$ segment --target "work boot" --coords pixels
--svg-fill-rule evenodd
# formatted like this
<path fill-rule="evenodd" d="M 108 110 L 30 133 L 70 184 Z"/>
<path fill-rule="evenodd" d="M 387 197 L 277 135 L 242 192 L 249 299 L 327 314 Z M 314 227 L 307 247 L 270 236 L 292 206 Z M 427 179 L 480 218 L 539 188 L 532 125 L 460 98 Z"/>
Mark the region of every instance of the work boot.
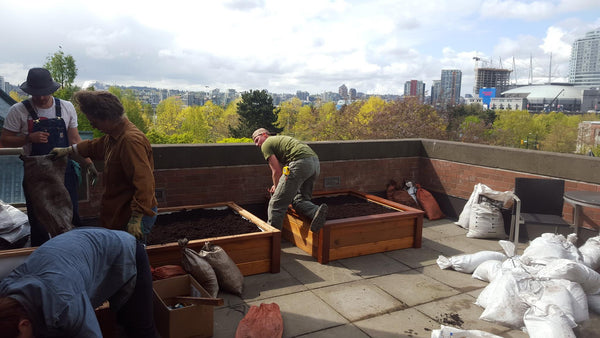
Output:
<path fill-rule="evenodd" d="M 313 232 L 318 232 L 324 225 L 326 221 L 327 212 L 328 208 L 326 204 L 321 204 L 318 208 L 311 222 L 310 229 Z"/>

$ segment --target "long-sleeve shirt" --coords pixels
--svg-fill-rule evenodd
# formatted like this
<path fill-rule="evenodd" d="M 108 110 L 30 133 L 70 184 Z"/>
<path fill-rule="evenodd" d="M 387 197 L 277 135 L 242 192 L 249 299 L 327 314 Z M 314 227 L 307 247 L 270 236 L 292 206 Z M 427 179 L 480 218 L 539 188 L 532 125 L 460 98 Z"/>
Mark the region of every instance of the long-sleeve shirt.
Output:
<path fill-rule="evenodd" d="M 132 293 L 136 283 L 136 239 L 126 232 L 90 227 L 80 227 L 57 236 L 46 242 L 33 252 L 22 265 L 18 267 L 0 282 L 0 296 L 8 296 L 15 299 L 21 303 L 30 317 L 36 337 L 102 337 L 100 328 L 94 310 L 108 299 L 112 308 L 117 310 L 125 303 Z"/>
<path fill-rule="evenodd" d="M 155 196 L 154 163 L 151 145 L 145 135 L 132 123 L 128 119 L 124 118 L 121 128 L 114 136 L 106 135 L 96 139 L 83 141 L 77 144 L 77 152 L 84 157 L 89 157 L 94 160 L 104 160 L 103 183 L 105 189 L 101 202 L 100 220 L 103 227 L 121 230 L 125 228 L 133 210 L 148 216 L 154 216 L 153 207 L 158 206 Z"/>

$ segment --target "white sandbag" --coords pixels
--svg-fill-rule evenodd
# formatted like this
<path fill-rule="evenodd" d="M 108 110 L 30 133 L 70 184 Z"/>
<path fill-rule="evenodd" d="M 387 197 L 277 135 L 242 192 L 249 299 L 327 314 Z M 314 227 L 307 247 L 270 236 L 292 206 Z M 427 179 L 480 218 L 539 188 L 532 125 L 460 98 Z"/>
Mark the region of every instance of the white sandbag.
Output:
<path fill-rule="evenodd" d="M 495 260 L 489 260 L 480 264 L 475 270 L 472 275 L 472 277 L 486 282 L 492 282 L 498 274 L 501 273 L 502 267 L 502 262 Z"/>
<path fill-rule="evenodd" d="M 525 297 L 529 297 L 530 284 L 533 280 L 528 274 L 514 273 L 509 271 L 501 274 L 488 285 L 480 294 L 477 299 L 475 304 L 485 308 L 479 319 L 495 323 L 517 329 L 521 329 L 524 327 L 523 316 L 530 305 L 524 299 L 522 292 Z"/>
<path fill-rule="evenodd" d="M 474 238 L 494 238 L 505 239 L 507 236 L 504 227 L 504 223 L 502 214 L 499 208 L 496 207 L 489 203 L 482 202 L 478 204 L 473 204 L 471 208 L 468 231 L 465 237 Z"/>
<path fill-rule="evenodd" d="M 441 255 L 438 257 L 437 262 L 438 266 L 442 269 L 446 269 L 451 268 L 456 271 L 466 273 L 471 273 L 482 263 L 488 260 L 493 260 L 502 261 L 508 258 L 502 253 L 494 251 L 481 251 L 476 253 L 453 256 L 449 258 Z"/>
<path fill-rule="evenodd" d="M 548 263 L 548 264 L 537 273 L 537 278 L 561 279 L 565 279 L 574 282 L 579 283 L 587 294 L 600 294 L 600 274 L 587 266 L 585 264 L 566 259 L 558 259 Z"/>
<path fill-rule="evenodd" d="M 525 249 L 521 258 L 526 264 L 546 264 L 548 260 L 561 259 L 567 259 L 580 262 L 582 261 L 581 255 L 576 247 L 561 234 L 545 233 L 539 237 L 535 238 L 526 249 Z"/>
<path fill-rule="evenodd" d="M 514 243 L 510 241 L 505 240 L 502 240 L 498 241 L 499 244 L 504 251 L 507 256 L 508 257 L 512 257 L 516 255 L 516 247 Z"/>
<path fill-rule="evenodd" d="M 524 319 L 524 323 L 530 338 L 574 338 L 576 337 L 572 329 L 576 324 L 565 314 L 555 305 L 549 304 L 544 307 L 532 307 L 525 312 Z"/>
<path fill-rule="evenodd" d="M 479 338 L 477 337 L 486 338 L 501 338 L 501 336 L 495 335 L 484 331 L 478 330 L 468 330 L 462 329 L 441 325 L 441 327 L 438 331 L 437 329 L 432 331 L 431 338 L 463 337 L 468 338 Z"/>
<path fill-rule="evenodd" d="M 532 307 L 541 308 L 547 308 L 548 305 L 554 305 L 559 308 L 574 321 L 578 323 L 589 319 L 588 303 L 586 295 L 580 284 L 562 279 L 550 279 L 552 280 L 540 281 L 543 286 L 542 292 L 540 296 L 537 300 L 531 302 Z"/>
<path fill-rule="evenodd" d="M 600 294 L 596 295 L 587 295 L 588 305 L 588 310 L 591 311 L 596 312 L 594 313 L 600 314 Z"/>
<path fill-rule="evenodd" d="M 594 270 L 598 270 L 600 267 L 600 236 L 595 237 L 591 237 L 578 249 L 582 256 L 583 263 L 589 267 Z"/>

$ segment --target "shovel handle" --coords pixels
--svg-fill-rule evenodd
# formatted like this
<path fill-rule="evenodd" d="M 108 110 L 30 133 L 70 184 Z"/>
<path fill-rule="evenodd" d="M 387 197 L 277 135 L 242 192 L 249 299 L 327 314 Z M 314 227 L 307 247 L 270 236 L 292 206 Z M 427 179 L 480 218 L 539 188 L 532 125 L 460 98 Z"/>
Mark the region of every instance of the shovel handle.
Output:
<path fill-rule="evenodd" d="M 175 299 L 175 300 L 184 302 L 188 302 L 197 304 L 202 305 L 212 305 L 219 306 L 224 305 L 224 300 L 221 298 L 212 298 L 200 297 L 182 296 L 178 296 L 173 298 Z"/>

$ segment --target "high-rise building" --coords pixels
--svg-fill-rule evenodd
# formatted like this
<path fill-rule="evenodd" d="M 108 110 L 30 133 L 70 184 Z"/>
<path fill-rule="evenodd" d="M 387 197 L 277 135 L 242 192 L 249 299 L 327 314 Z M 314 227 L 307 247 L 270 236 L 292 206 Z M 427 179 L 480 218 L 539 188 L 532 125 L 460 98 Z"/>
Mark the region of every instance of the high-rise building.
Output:
<path fill-rule="evenodd" d="M 431 100 L 430 104 L 434 106 L 436 106 L 440 103 L 439 100 L 440 89 L 441 87 L 440 80 L 434 80 L 432 81 L 431 94 Z"/>
<path fill-rule="evenodd" d="M 416 97 L 420 100 L 422 103 L 425 97 L 425 85 L 422 81 L 414 80 L 409 80 L 411 81 L 406 81 L 404 87 L 404 97 Z"/>
<path fill-rule="evenodd" d="M 357 92 L 355 88 L 350 88 L 349 92 L 350 100 L 356 100 L 357 96 Z"/>
<path fill-rule="evenodd" d="M 348 100 L 348 89 L 345 84 L 344 84 L 339 87 L 339 94 L 343 100 Z"/>
<path fill-rule="evenodd" d="M 6 87 L 5 83 L 4 78 L 3 76 L 0 76 L 0 90 L 4 91 L 5 93 L 6 91 Z"/>
<path fill-rule="evenodd" d="M 481 88 L 496 88 L 496 93 L 500 94 L 501 93 L 509 89 L 510 74 L 512 71 L 508 69 L 490 68 L 476 68 L 476 76 L 474 89 L 474 93 L 477 97 Z"/>
<path fill-rule="evenodd" d="M 600 86 L 600 29 L 598 29 L 593 31 L 587 32 L 584 38 L 578 39 L 573 43 L 572 47 L 570 65 L 569 82 L 578 85 Z"/>
<path fill-rule="evenodd" d="M 455 69 L 451 69 L 447 70 L 441 70 L 441 77 L 439 99 L 443 106 L 449 106 L 456 105 L 460 103 L 460 99 L 461 83 L 462 74 L 461 70 Z"/>

